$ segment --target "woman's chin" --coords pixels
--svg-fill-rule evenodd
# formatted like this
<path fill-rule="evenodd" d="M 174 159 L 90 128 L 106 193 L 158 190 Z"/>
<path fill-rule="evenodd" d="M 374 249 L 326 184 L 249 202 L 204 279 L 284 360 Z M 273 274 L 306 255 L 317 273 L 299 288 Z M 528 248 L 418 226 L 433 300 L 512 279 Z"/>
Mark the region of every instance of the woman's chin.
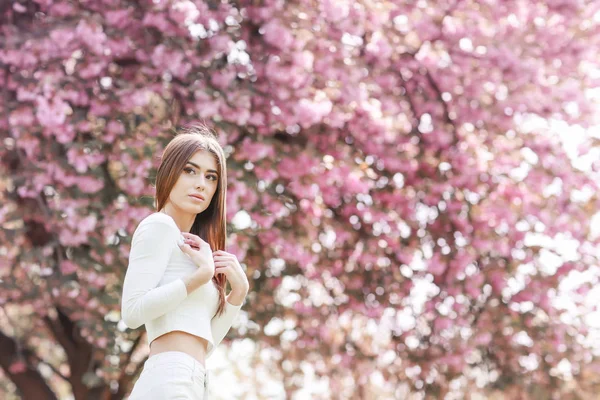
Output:
<path fill-rule="evenodd" d="M 194 204 L 186 204 L 180 208 L 183 210 L 185 210 L 185 212 L 192 214 L 198 214 L 204 211 L 204 207 L 202 205 Z"/>
<path fill-rule="evenodd" d="M 200 206 L 192 206 L 190 207 L 189 208 L 190 212 L 196 213 L 200 213 L 200 212 L 204 211 L 204 207 Z"/>

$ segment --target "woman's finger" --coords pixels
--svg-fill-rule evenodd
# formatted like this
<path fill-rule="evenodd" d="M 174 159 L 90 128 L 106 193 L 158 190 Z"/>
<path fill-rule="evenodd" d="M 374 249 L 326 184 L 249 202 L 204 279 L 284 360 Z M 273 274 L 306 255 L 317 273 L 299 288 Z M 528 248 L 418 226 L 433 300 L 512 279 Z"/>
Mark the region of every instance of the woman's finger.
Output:
<path fill-rule="evenodd" d="M 215 266 L 216 268 L 218 264 L 219 267 L 228 267 L 233 268 L 232 264 L 230 262 L 224 261 L 215 261 Z"/>
<path fill-rule="evenodd" d="M 224 259 L 233 260 L 234 257 L 230 255 L 218 254 L 213 253 L 213 258 L 215 259 L 219 258 L 220 259 Z"/>
<path fill-rule="evenodd" d="M 194 236 L 183 235 L 184 239 L 192 241 L 198 244 L 199 246 L 202 242 L 203 241 L 199 238 L 193 237 Z"/>
<path fill-rule="evenodd" d="M 183 243 L 188 245 L 193 248 L 197 250 L 201 247 L 200 246 L 196 241 L 189 239 L 184 239 Z"/>
<path fill-rule="evenodd" d="M 203 239 L 196 235 L 192 234 L 188 232 L 181 232 L 182 235 L 186 238 L 191 239 L 199 243 L 203 243 L 205 242 Z"/>
<path fill-rule="evenodd" d="M 215 262 L 214 264 L 216 268 L 222 268 L 229 267 L 230 265 L 229 263 L 222 261 L 218 261 L 220 262 Z"/>
<path fill-rule="evenodd" d="M 216 266 L 215 264 L 215 274 L 226 274 L 226 276 L 229 272 L 229 270 L 228 266 Z"/>

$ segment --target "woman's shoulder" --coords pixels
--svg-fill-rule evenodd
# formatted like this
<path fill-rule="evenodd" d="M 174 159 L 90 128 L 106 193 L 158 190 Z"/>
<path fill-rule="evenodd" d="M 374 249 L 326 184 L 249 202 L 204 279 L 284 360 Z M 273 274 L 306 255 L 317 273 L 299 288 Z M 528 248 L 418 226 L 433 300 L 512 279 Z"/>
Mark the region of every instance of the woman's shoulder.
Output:
<path fill-rule="evenodd" d="M 174 228 L 179 234 L 179 229 L 172 217 L 164 213 L 159 212 L 155 212 L 150 214 L 141 220 L 137 227 L 148 225 L 155 226 L 159 229 L 163 229 L 169 227 Z"/>

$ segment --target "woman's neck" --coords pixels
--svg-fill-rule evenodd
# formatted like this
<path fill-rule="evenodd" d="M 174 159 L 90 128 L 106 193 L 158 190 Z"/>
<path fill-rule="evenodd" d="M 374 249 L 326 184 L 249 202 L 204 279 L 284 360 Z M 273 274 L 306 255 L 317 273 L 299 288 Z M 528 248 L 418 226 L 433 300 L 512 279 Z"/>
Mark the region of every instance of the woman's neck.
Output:
<path fill-rule="evenodd" d="M 192 226 L 194 222 L 196 215 L 189 214 L 185 213 L 179 213 L 175 211 L 167 205 L 168 206 L 163 207 L 159 212 L 169 215 L 175 222 L 181 232 L 190 232 Z"/>

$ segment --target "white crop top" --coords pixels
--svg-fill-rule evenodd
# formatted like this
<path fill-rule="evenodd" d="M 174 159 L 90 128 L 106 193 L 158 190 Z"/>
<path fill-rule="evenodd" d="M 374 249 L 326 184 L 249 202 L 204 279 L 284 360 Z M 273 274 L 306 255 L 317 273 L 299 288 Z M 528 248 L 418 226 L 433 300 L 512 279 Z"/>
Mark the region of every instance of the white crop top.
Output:
<path fill-rule="evenodd" d="M 121 309 L 122 319 L 129 328 L 135 329 L 145 323 L 149 345 L 155 338 L 172 331 L 183 331 L 206 339 L 208 343 L 206 358 L 210 356 L 229 330 L 241 307 L 225 301 L 225 309 L 222 315 L 215 317 L 218 304 L 218 291 L 212 279 L 194 291 L 188 294 L 183 278 L 193 273 L 197 268 L 193 261 L 178 247 L 177 241 L 181 233 L 174 220 L 167 214 L 156 212 L 141 220 L 133 235 L 129 263 L 124 281 Z"/>

